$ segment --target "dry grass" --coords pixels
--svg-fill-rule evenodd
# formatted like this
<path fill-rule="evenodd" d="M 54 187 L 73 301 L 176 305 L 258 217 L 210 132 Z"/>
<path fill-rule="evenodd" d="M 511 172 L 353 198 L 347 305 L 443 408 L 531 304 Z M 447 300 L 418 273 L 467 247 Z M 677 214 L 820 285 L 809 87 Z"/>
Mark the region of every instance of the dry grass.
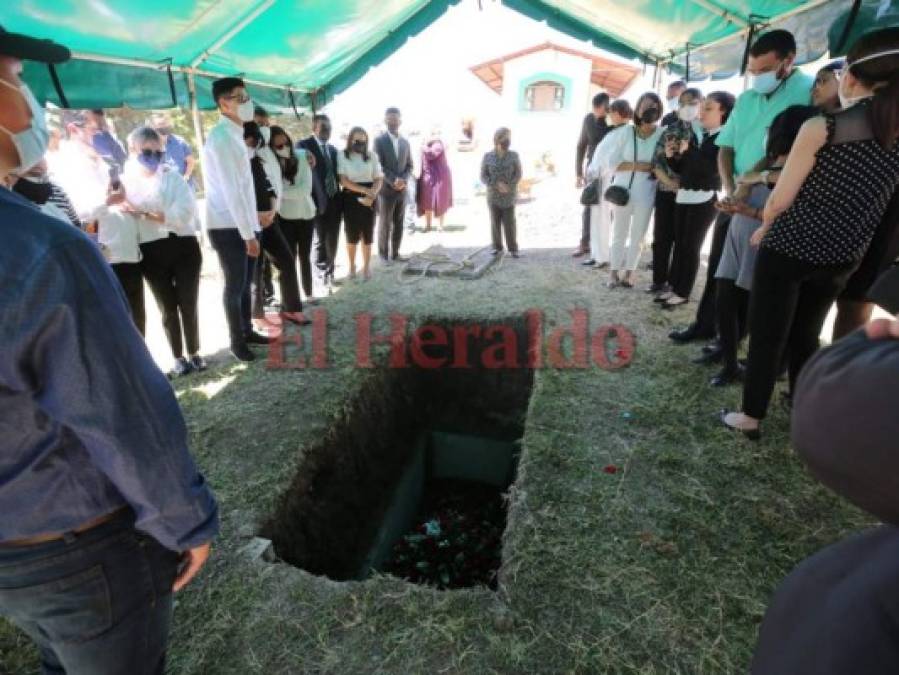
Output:
<path fill-rule="evenodd" d="M 178 390 L 191 430 L 193 450 L 220 500 L 223 530 L 211 562 L 200 579 L 178 598 L 170 659 L 171 673 L 608 673 L 744 673 L 767 601 L 779 580 L 803 557 L 866 523 L 864 517 L 811 481 L 789 448 L 786 415 L 776 407 L 761 444 L 751 444 L 714 425 L 714 410 L 738 403 L 738 390 L 716 392 L 705 386 L 709 371 L 687 363 L 692 350 L 672 345 L 665 336 L 671 325 L 686 322 L 693 307 L 661 314 L 640 291 L 606 291 L 600 274 L 573 265 L 565 250 L 527 250 L 541 224 L 524 218 L 521 241 L 528 255 L 472 283 L 433 278 L 398 287 L 392 272 L 379 272 L 371 283 L 351 286 L 327 303 L 332 366 L 327 370 L 269 371 L 261 363 L 245 369 L 223 360 L 204 377 Z M 512 492 L 500 593 L 477 590 L 439 592 L 387 577 L 337 584 L 284 565 L 249 562 L 240 550 L 302 465 L 303 450 L 337 418 L 354 391 L 369 381 L 354 368 L 354 314 L 371 310 L 384 319 L 391 310 L 417 317 L 484 319 L 513 316 L 533 307 L 547 312 L 547 330 L 566 320 L 575 306 L 588 309 L 592 326 L 623 322 L 637 335 L 637 354 L 631 366 L 620 371 L 543 369 L 537 373 L 525 434 L 518 481 Z M 0 661 L 7 672 L 26 672 L 34 657 L 15 632 L 0 624 Z M 615 475 L 601 471 L 609 463 L 624 469 Z"/>

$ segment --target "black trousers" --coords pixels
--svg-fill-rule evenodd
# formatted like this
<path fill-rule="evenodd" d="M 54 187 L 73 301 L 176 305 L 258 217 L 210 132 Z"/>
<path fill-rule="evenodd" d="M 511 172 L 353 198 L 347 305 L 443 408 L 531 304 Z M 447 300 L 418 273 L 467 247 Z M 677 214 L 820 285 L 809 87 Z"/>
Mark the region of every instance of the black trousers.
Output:
<path fill-rule="evenodd" d="M 281 298 L 281 310 L 287 312 L 302 312 L 303 308 L 300 295 L 295 259 L 277 221 L 262 230 L 260 241 L 263 253 L 272 263 L 279 273 L 279 285 Z M 254 318 L 260 318 L 264 316 L 264 286 L 262 276 L 262 265 L 257 265 L 253 281 L 253 297 L 252 314 Z"/>
<path fill-rule="evenodd" d="M 312 263 L 310 255 L 311 251 L 313 235 L 315 231 L 315 221 L 298 219 L 294 220 L 283 218 L 279 216 L 277 221 L 293 259 L 298 260 L 300 269 L 300 278 L 303 290 L 307 297 L 312 296 L 313 292 Z"/>
<path fill-rule="evenodd" d="M 141 335 L 145 337 L 145 324 L 146 320 L 145 313 L 143 278 L 141 274 L 140 263 L 114 263 L 111 267 L 119 281 L 125 294 L 133 321 Z"/>
<path fill-rule="evenodd" d="M 514 206 L 504 208 L 492 205 L 489 205 L 491 220 L 491 224 L 492 244 L 495 251 L 503 251 L 503 236 L 505 236 L 506 248 L 512 253 L 518 253 L 516 213 Z"/>
<path fill-rule="evenodd" d="M 708 230 L 716 216 L 715 198 L 701 204 L 675 204 L 674 241 L 674 249 L 669 281 L 674 293 L 683 298 L 689 298 L 694 286 L 700 263 L 700 252 Z"/>
<path fill-rule="evenodd" d="M 715 221 L 706 277 L 706 284 L 697 309 L 695 320 L 695 325 L 699 334 L 710 338 L 714 337 L 717 323 L 716 318 L 716 288 L 715 275 L 726 241 L 731 219 L 731 215 L 720 212 Z"/>
<path fill-rule="evenodd" d="M 738 363 L 738 348 L 747 331 L 747 318 L 750 293 L 736 285 L 732 279 L 717 279 L 716 308 L 719 342 L 723 352 L 723 361 L 725 369 L 736 370 Z"/>
<path fill-rule="evenodd" d="M 316 265 L 327 274 L 333 275 L 338 248 L 342 213 L 342 206 L 341 193 L 337 192 L 329 201 L 324 213 L 315 215 L 314 223 L 316 258 Z"/>
<path fill-rule="evenodd" d="M 670 283 L 672 266 L 671 256 L 675 241 L 676 193 L 659 191 L 656 192 L 652 251 L 652 272 L 653 284 L 659 285 Z"/>
<path fill-rule="evenodd" d="M 781 254 L 763 246 L 757 257 L 749 308 L 749 322 L 750 342 L 743 396 L 743 411 L 751 417 L 762 419 L 766 413 L 784 354 L 788 359 L 790 390 L 794 390 L 796 381 L 803 366 L 819 347 L 819 335 L 830 308 L 858 263 L 839 266 L 822 267 Z"/>
<path fill-rule="evenodd" d="M 252 330 L 250 284 L 256 268 L 256 259 L 247 255 L 246 244 L 236 227 L 227 229 L 209 229 L 210 241 L 219 259 L 224 278 L 223 301 L 232 347 L 245 346 L 245 338 Z"/>
<path fill-rule="evenodd" d="M 580 241 L 580 249 L 588 252 L 590 248 L 590 226 L 591 222 L 590 218 L 591 214 L 591 206 L 585 206 L 583 210 L 582 219 L 582 235 Z"/>
<path fill-rule="evenodd" d="M 389 243 L 389 255 L 395 259 L 399 254 L 402 239 L 405 210 L 405 190 L 395 195 L 386 195 L 382 191 L 378 198 L 378 249 L 381 259 L 388 259 L 388 241 Z"/>
<path fill-rule="evenodd" d="M 153 294 L 162 317 L 163 327 L 173 355 L 176 359 L 184 356 L 184 342 L 190 356 L 199 353 L 198 301 L 202 254 L 196 237 L 190 236 L 181 237 L 171 234 L 167 238 L 140 245 L 142 259 L 140 265 L 141 271 Z"/>

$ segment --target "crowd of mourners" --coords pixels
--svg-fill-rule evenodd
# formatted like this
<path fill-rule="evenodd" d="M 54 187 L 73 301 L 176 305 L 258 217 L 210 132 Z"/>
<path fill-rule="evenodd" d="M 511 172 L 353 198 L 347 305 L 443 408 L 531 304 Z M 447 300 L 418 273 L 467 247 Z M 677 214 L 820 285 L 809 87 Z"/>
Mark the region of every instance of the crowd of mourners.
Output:
<path fill-rule="evenodd" d="M 721 423 L 756 440 L 780 374 L 788 374 L 794 447 L 818 480 L 886 523 L 836 543 L 805 561 L 786 578 L 769 605 L 751 667 L 753 674 L 899 673 L 899 625 L 895 569 L 899 557 L 896 398 L 899 393 L 899 318 L 870 321 L 873 303 L 899 313 L 899 208 L 899 27 L 868 32 L 812 80 L 795 67 L 796 40 L 783 29 L 761 34 L 748 52 L 751 88 L 736 99 L 725 92 L 702 93 L 684 83 L 671 84 L 666 117 L 660 97 L 646 92 L 633 107 L 598 95 L 578 147 L 578 181 L 583 190 L 583 238 L 575 256 L 591 255 L 584 265 L 609 271 L 607 285 L 616 292 L 634 288 L 647 229 L 654 222 L 651 297 L 663 311 L 690 303 L 706 236 L 713 231 L 706 283 L 692 324 L 669 335 L 677 343 L 707 340 L 697 361 L 722 364 L 713 386 L 743 381 L 743 410 L 720 412 Z M 144 282 L 155 296 L 175 362 L 172 376 L 202 369 L 197 312 L 201 264 L 193 153 L 165 115 L 155 115 L 119 144 L 101 111 L 66 111 L 56 136 L 21 73 L 23 59 L 56 65 L 71 57 L 67 47 L 0 30 L 0 178 L 9 189 L 0 189 L 0 429 L 0 612 L 35 640 L 44 673 L 163 673 L 174 595 L 204 566 L 219 527 L 217 502 L 187 450 L 187 431 L 174 391 L 145 348 Z M 312 271 L 332 282 L 340 224 L 344 225 L 351 276 L 368 280 L 377 210 L 379 255 L 386 265 L 398 261 L 414 166 L 398 109 L 386 110 L 386 132 L 371 142 L 363 128 L 352 128 L 343 149 L 332 146 L 330 119 L 316 115 L 313 135 L 297 143 L 253 104 L 241 79 L 223 78 L 211 89 L 221 116 L 202 149 L 206 231 L 224 274 L 223 300 L 234 357 L 251 362 L 250 345 L 270 342 L 253 324 L 267 303 L 267 263 L 279 271 L 281 321 L 305 325 L 304 304 L 314 304 Z M 514 209 L 522 165 L 504 127 L 480 165 L 491 216 L 494 253 L 519 256 Z M 425 184 L 424 211 L 441 218 L 452 197 Z M 819 336 L 833 303 L 838 307 L 833 346 L 819 351 Z M 435 175 L 441 172 L 441 150 L 432 144 L 427 154 Z M 740 343 L 749 336 L 747 359 L 738 359 Z"/>
<path fill-rule="evenodd" d="M 887 29 L 861 38 L 844 60 L 827 64 L 812 79 L 795 66 L 795 36 L 783 29 L 765 32 L 751 46 L 748 57 L 750 88 L 737 98 L 720 90 L 705 95 L 680 80 L 668 86 L 668 114 L 663 117 L 663 103 L 654 92 L 641 95 L 631 116 L 626 104 L 599 93 L 583 126 L 577 155 L 578 185 L 585 187 L 582 241 L 573 256 L 589 258 L 581 264 L 608 271 L 608 288 L 633 288 L 649 224 L 653 221 L 651 279 L 646 291 L 661 310 L 672 310 L 690 302 L 701 265 L 701 251 L 709 230 L 713 229 L 706 281 L 693 323 L 669 334 L 675 343 L 707 342 L 693 362 L 722 365 L 709 382 L 716 387 L 742 382 L 743 410 L 720 412 L 724 425 L 757 440 L 778 378 L 786 373 L 790 385 L 783 402 L 789 407 L 799 373 L 817 349 L 827 315 L 835 302 L 838 309 L 833 338 L 842 337 L 869 321 L 873 307 L 866 295 L 876 280 L 899 257 L 899 154 L 895 142 L 899 127 L 899 30 Z M 737 358 L 742 340 L 750 339 L 746 361 Z"/>

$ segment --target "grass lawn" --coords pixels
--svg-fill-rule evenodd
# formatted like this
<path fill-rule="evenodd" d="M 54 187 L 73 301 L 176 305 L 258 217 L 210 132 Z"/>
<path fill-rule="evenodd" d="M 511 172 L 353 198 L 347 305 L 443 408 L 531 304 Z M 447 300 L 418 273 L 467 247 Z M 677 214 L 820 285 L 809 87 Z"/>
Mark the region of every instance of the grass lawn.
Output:
<path fill-rule="evenodd" d="M 673 345 L 666 336 L 670 327 L 687 323 L 695 305 L 670 313 L 657 310 L 640 290 L 605 290 L 604 275 L 574 265 L 566 249 L 532 249 L 523 236 L 526 258 L 509 260 L 479 281 L 460 282 L 441 278 L 398 285 L 395 271 L 377 270 L 373 282 L 352 284 L 326 302 L 331 367 L 320 370 L 268 370 L 262 362 L 246 368 L 222 357 L 206 375 L 178 382 L 178 392 L 191 432 L 192 450 L 221 502 L 222 532 L 207 569 L 177 600 L 170 656 L 170 673 L 627 673 L 738 673 L 746 671 L 767 601 L 779 581 L 802 558 L 869 522 L 865 516 L 812 482 L 789 447 L 787 416 L 775 400 L 761 442 L 754 444 L 717 427 L 713 415 L 718 408 L 739 405 L 739 389 L 711 390 L 706 383 L 711 371 L 688 362 L 696 349 Z M 391 311 L 405 312 L 414 323 L 428 318 L 488 322 L 521 316 L 533 307 L 545 312 L 547 332 L 570 319 L 570 309 L 586 308 L 592 327 L 623 323 L 637 336 L 633 362 L 624 369 L 538 369 L 526 423 L 517 482 L 511 491 L 499 592 L 477 589 L 441 592 L 382 575 L 363 582 L 334 582 L 285 565 L 251 560 L 243 549 L 276 508 L 315 445 L 378 380 L 378 371 L 355 369 L 355 313 L 373 311 L 381 332 Z M 0 622 L 0 672 L 33 672 L 36 661 L 27 640 Z"/>

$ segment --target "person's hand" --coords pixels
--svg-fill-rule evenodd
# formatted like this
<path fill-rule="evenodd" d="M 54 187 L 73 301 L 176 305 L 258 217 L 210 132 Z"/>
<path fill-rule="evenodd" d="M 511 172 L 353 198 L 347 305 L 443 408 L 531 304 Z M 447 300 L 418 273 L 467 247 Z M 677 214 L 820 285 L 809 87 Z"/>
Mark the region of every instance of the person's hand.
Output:
<path fill-rule="evenodd" d="M 750 244 L 754 247 L 759 247 L 762 240 L 771 227 L 764 226 L 764 225 L 755 230 L 750 239 Z"/>
<path fill-rule="evenodd" d="M 673 158 L 677 151 L 676 142 L 674 139 L 669 139 L 665 141 L 664 148 L 665 154 L 667 158 Z"/>
<path fill-rule="evenodd" d="M 509 189 L 508 185 L 504 182 L 498 182 L 496 186 L 497 191 L 501 193 L 502 194 L 508 194 L 510 190 Z"/>
<path fill-rule="evenodd" d="M 378 195 L 378 193 L 375 189 L 371 188 L 371 189 L 366 190 L 364 194 L 373 201 L 377 199 Z"/>
<path fill-rule="evenodd" d="M 581 189 L 585 187 L 585 180 L 583 176 L 578 176 L 576 180 L 576 187 L 577 189 Z"/>
<path fill-rule="evenodd" d="M 375 200 L 371 197 L 363 197 L 359 198 L 359 203 L 360 203 L 364 206 L 371 208 Z"/>
<path fill-rule="evenodd" d="M 245 241 L 247 253 L 248 257 L 257 258 L 260 254 L 260 245 L 258 240 L 254 238 L 255 239 L 247 240 Z"/>
<path fill-rule="evenodd" d="M 275 211 L 268 211 L 266 212 L 258 212 L 258 218 L 260 226 L 264 229 L 269 227 L 273 223 L 274 219 Z"/>
<path fill-rule="evenodd" d="M 173 592 L 178 592 L 188 584 L 197 574 L 206 562 L 209 556 L 211 548 L 211 543 L 207 543 L 182 552 L 180 564 L 181 566 L 173 586 Z"/>
<path fill-rule="evenodd" d="M 725 199 L 718 200 L 715 204 L 716 209 L 722 212 L 726 213 L 731 214 L 735 212 L 735 203 L 732 198 L 728 197 L 723 198 Z"/>
<path fill-rule="evenodd" d="M 313 153 L 309 152 L 306 152 L 305 155 L 310 168 L 314 169 L 316 166 L 316 159 Z"/>
<path fill-rule="evenodd" d="M 899 340 L 899 314 L 894 319 L 876 319 L 870 322 L 864 327 L 868 338 L 873 340 L 888 339 L 895 339 Z"/>
<path fill-rule="evenodd" d="M 731 198 L 735 201 L 739 202 L 743 202 L 747 201 L 751 193 L 752 188 L 752 184 L 741 184 L 731 193 Z"/>
<path fill-rule="evenodd" d="M 763 182 L 761 172 L 751 171 L 736 177 L 736 181 L 738 185 L 753 185 Z"/>
<path fill-rule="evenodd" d="M 686 153 L 689 149 L 690 143 L 688 139 L 685 139 L 680 141 L 679 148 L 679 153 L 682 154 Z"/>

